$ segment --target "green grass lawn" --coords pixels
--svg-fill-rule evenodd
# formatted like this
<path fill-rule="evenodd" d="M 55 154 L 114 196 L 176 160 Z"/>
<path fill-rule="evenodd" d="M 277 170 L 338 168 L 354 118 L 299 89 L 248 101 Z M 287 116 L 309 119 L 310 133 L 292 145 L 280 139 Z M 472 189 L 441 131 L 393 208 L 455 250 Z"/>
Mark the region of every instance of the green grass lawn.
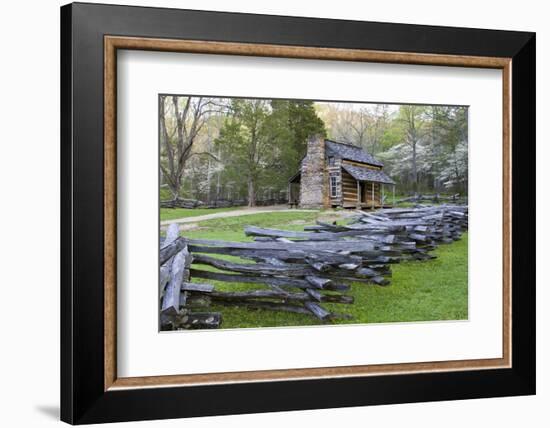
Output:
<path fill-rule="evenodd" d="M 351 314 L 354 318 L 350 320 L 338 320 L 333 322 L 346 324 L 446 320 L 462 320 L 468 318 L 467 260 L 468 236 L 466 232 L 461 240 L 447 245 L 441 245 L 433 254 L 437 255 L 436 260 L 405 262 L 392 266 L 393 275 L 390 286 L 384 287 L 355 283 L 348 293 L 356 298 L 352 305 L 322 303 L 324 307 L 335 312 Z M 185 236 L 192 238 L 215 239 L 234 241 L 246 241 L 252 240 L 244 235 L 243 228 L 247 225 L 278 228 L 289 230 L 303 230 L 304 225 L 313 224 L 318 213 L 312 212 L 283 212 L 279 213 L 266 213 L 201 221 L 199 230 L 185 232 Z M 212 310 L 222 312 L 223 316 L 222 328 L 238 328 L 313 325 L 321 324 L 316 318 L 307 315 L 221 306 L 212 306 Z M 228 291 L 241 291 L 263 288 L 261 284 L 228 283 L 204 280 L 215 285 L 217 289 Z M 201 269 L 215 270 L 216 269 L 201 265 Z M 237 259 L 234 257 L 224 257 L 230 259 Z"/>
<path fill-rule="evenodd" d="M 224 208 L 196 208 L 192 209 L 178 208 L 160 208 L 160 219 L 161 221 L 192 217 L 215 213 L 231 211 L 244 208 L 242 207 L 228 207 Z"/>

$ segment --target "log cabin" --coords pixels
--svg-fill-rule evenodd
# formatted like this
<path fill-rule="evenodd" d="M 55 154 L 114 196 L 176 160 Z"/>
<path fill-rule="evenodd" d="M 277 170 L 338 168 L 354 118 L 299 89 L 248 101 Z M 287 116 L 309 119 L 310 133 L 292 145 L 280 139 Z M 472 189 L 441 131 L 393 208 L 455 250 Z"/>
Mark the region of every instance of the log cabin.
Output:
<path fill-rule="evenodd" d="M 290 205 L 305 208 L 329 208 L 333 207 L 354 208 L 378 208 L 384 206 L 384 186 L 392 186 L 393 192 L 396 184 L 388 175 L 383 172 L 383 164 L 361 148 L 351 144 L 338 142 L 316 136 L 308 139 L 306 156 L 301 161 L 300 170 L 289 179 L 289 187 L 288 192 Z"/>

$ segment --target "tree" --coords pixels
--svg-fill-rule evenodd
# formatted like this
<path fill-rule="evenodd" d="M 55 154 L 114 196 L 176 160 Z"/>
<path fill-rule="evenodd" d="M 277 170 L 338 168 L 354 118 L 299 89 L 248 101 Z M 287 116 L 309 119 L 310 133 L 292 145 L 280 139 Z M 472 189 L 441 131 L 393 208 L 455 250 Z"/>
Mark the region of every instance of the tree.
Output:
<path fill-rule="evenodd" d="M 437 173 L 437 179 L 447 188 L 465 192 L 467 189 L 468 165 L 468 138 L 467 109 L 463 107 L 451 106 L 434 106 L 429 110 L 431 117 L 431 125 L 433 146 L 432 151 L 436 151 L 439 156 L 432 155 L 433 161 L 436 167 L 433 171 Z"/>
<path fill-rule="evenodd" d="M 288 189 L 288 178 L 295 174 L 306 151 L 308 137 L 314 134 L 321 135 L 360 146 L 384 163 L 384 171 L 398 182 L 399 190 L 430 191 L 451 190 L 466 194 L 468 181 L 468 145 L 467 108 L 458 106 L 430 106 L 330 103 L 294 100 L 255 99 L 230 99 L 195 97 L 161 96 L 159 109 L 161 156 L 161 174 L 163 193 L 170 192 L 174 198 L 181 195 L 207 201 L 222 199 L 247 199 L 251 207 L 262 198 L 268 198 Z"/>
<path fill-rule="evenodd" d="M 367 148 L 367 134 L 369 123 L 367 107 L 362 107 L 359 109 L 351 109 L 349 105 L 344 103 L 322 103 L 319 110 L 332 138 L 337 141 L 349 143 L 361 147 Z"/>
<path fill-rule="evenodd" d="M 367 151 L 376 156 L 382 149 L 382 145 L 384 137 L 390 126 L 390 120 L 391 116 L 388 104 L 377 104 L 373 106 L 369 121 L 370 125 L 367 134 L 368 140 L 367 147 Z"/>
<path fill-rule="evenodd" d="M 316 112 L 312 101 L 233 99 L 231 103 L 231 112 L 226 119 L 216 142 L 226 163 L 225 172 L 227 179 L 232 182 L 238 183 L 245 179 L 249 206 L 255 206 L 259 188 L 275 192 L 286 188 L 288 178 L 295 173 L 306 150 L 307 136 L 318 133 L 324 135 L 324 125 Z"/>
<path fill-rule="evenodd" d="M 271 113 L 266 124 L 266 133 L 272 141 L 273 156 L 269 171 L 266 171 L 266 179 L 273 187 L 286 190 L 288 178 L 295 174 L 299 167 L 301 159 L 305 156 L 307 148 L 307 141 L 310 136 L 315 135 L 326 136 L 326 130 L 323 122 L 316 112 L 314 103 L 310 101 L 284 100 L 271 100 Z"/>
<path fill-rule="evenodd" d="M 212 155 L 207 152 L 200 153 L 191 151 L 204 125 L 211 114 L 218 113 L 225 108 L 223 100 L 200 97 L 181 97 L 160 95 L 159 102 L 160 139 L 161 148 L 165 161 L 160 163 L 163 178 L 166 182 L 174 199 L 179 196 L 186 164 L 193 155 Z"/>
<path fill-rule="evenodd" d="M 332 103 L 328 104 L 320 104 L 319 110 L 332 138 L 338 141 L 345 142 L 361 147 L 371 154 L 375 155 L 382 150 L 382 144 L 385 133 L 391 123 L 391 114 L 389 105 L 379 104 L 371 104 L 355 105 L 350 108 L 350 105 L 345 103 L 337 104 Z"/>
<path fill-rule="evenodd" d="M 312 101 L 290 100 L 280 101 L 282 100 L 272 100 L 271 104 L 273 111 L 273 117 L 276 118 L 279 112 L 283 121 L 280 125 L 284 127 L 284 121 L 287 121 L 291 148 L 295 150 L 300 159 L 305 155 L 307 147 L 307 140 L 312 135 L 319 135 L 326 136 L 326 130 L 323 122 L 316 112 L 314 103 Z"/>
<path fill-rule="evenodd" d="M 418 189 L 418 146 L 421 138 L 423 137 L 425 129 L 424 116 L 426 107 L 414 105 L 402 105 L 400 107 L 397 120 L 400 122 L 403 127 L 404 135 L 404 141 L 410 149 L 411 153 L 411 170 L 413 189 L 416 193 Z"/>
<path fill-rule="evenodd" d="M 270 154 L 269 140 L 265 138 L 264 131 L 265 121 L 269 114 L 267 100 L 255 100 L 233 99 L 231 103 L 231 113 L 225 122 L 216 141 L 219 146 L 224 152 L 228 161 L 229 173 L 237 178 L 240 174 L 244 174 L 247 183 L 248 205 L 255 206 L 257 185 L 263 164 L 267 162 L 267 158 Z"/>

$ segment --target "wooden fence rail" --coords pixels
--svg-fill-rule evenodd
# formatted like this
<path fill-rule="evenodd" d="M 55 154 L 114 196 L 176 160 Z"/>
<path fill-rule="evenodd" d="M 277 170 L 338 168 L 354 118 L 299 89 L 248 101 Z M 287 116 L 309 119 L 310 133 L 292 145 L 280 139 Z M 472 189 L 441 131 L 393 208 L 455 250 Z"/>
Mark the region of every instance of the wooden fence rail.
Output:
<path fill-rule="evenodd" d="M 466 199 L 466 197 L 462 196 L 458 193 L 450 196 L 443 196 L 437 193 L 435 194 L 421 194 L 417 193 L 413 195 L 405 198 L 403 198 L 395 201 L 395 203 L 409 202 L 420 203 L 424 202 L 433 203 L 448 202 L 459 203 L 463 203 Z"/>
<path fill-rule="evenodd" d="M 236 306 L 252 309 L 290 312 L 311 315 L 324 322 L 350 316 L 325 309 L 323 303 L 353 304 L 353 297 L 345 294 L 350 288 L 350 283 L 390 285 L 391 264 L 406 260 L 423 260 L 435 257 L 430 252 L 440 244 L 456 241 L 468 227 L 468 207 L 460 205 L 440 205 L 410 208 L 385 209 L 370 213 L 359 211 L 349 224 L 339 225 L 319 222 L 301 232 L 279 230 L 249 226 L 245 228 L 245 234 L 254 238 L 254 242 L 232 242 L 215 240 L 189 239 L 179 236 L 178 225 L 170 225 L 160 248 L 161 329 L 219 328 L 222 321 L 222 313 L 210 311 L 209 306 Z M 192 282 L 193 279 L 231 283 L 254 284 L 262 288 L 246 291 L 223 291 L 208 283 Z M 227 255 L 240 257 L 240 261 L 230 261 L 211 255 Z"/>
<path fill-rule="evenodd" d="M 175 198 L 177 199 L 165 200 L 160 200 L 160 208 L 187 208 L 185 209 L 204 208 L 208 209 L 234 207 L 246 206 L 248 202 L 246 199 L 218 200 L 204 201 L 193 199 Z M 256 206 L 266 206 L 284 204 L 288 202 L 286 197 L 282 198 L 260 199 L 256 200 Z"/>

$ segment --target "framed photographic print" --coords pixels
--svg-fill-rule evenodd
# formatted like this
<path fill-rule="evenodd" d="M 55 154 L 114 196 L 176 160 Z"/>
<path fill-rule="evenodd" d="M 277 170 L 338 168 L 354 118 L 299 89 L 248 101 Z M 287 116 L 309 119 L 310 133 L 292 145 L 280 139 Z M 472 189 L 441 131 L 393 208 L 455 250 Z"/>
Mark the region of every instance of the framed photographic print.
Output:
<path fill-rule="evenodd" d="M 61 8 L 62 246 L 61 356 L 62 420 L 75 424 L 535 394 L 535 162 L 535 35 L 531 33 L 75 3 Z"/>

